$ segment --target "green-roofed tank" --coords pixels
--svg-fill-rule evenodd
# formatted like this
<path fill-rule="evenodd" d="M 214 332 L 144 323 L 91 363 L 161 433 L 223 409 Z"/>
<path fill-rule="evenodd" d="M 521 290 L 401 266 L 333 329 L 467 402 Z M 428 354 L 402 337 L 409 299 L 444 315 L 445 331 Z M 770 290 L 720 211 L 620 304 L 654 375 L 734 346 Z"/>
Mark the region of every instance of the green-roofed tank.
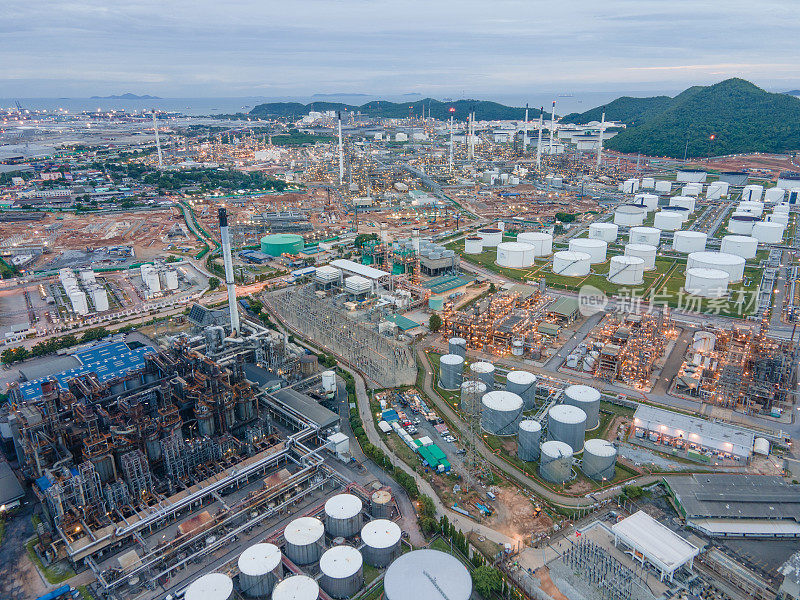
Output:
<path fill-rule="evenodd" d="M 302 236 L 294 234 L 280 233 L 264 236 L 261 240 L 260 245 L 262 253 L 275 257 L 285 254 L 296 254 L 304 248 L 304 240 Z"/>

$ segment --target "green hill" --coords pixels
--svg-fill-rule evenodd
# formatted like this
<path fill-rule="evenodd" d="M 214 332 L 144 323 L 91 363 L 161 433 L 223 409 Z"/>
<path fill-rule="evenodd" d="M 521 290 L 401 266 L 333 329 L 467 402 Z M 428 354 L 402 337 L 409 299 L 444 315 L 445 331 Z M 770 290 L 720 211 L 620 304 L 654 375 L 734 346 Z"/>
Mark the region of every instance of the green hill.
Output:
<path fill-rule="evenodd" d="M 647 99 L 630 99 L 622 105 L 627 111 L 627 119 L 609 112 L 610 103 L 606 109 L 607 118 L 622 120 L 630 125 L 605 144 L 607 148 L 628 153 L 641 153 L 652 156 L 683 157 L 688 142 L 688 158 L 754 152 L 769 152 L 782 153 L 800 150 L 800 99 L 786 94 L 769 93 L 742 79 L 732 78 L 710 86 L 695 86 L 664 102 L 659 97 Z M 581 123 L 599 119 L 599 108 L 573 117 L 573 122 Z"/>
<path fill-rule="evenodd" d="M 668 96 L 660 96 L 639 98 L 635 97 L 623 96 L 603 106 L 594 108 L 582 113 L 571 113 L 562 118 L 560 122 L 583 124 L 593 121 L 600 121 L 603 111 L 607 120 L 619 121 L 631 125 L 645 120 L 663 111 L 673 99 Z"/>
<path fill-rule="evenodd" d="M 371 117 L 396 118 L 408 117 L 409 115 L 420 116 L 424 107 L 425 113 L 436 119 L 447 120 L 451 114 L 458 120 L 465 121 L 469 112 L 474 111 L 478 120 L 515 120 L 524 118 L 525 109 L 520 107 L 510 107 L 495 102 L 475 100 L 460 100 L 452 102 L 443 102 L 433 99 L 428 98 L 407 103 L 397 103 L 386 101 L 372 101 L 359 106 L 333 102 L 316 102 L 304 105 L 300 103 L 267 103 L 255 106 L 249 113 L 255 117 L 296 118 L 311 111 L 328 111 L 357 112 Z M 531 108 L 529 112 L 529 120 L 538 119 L 540 110 Z M 549 113 L 544 112 L 545 118 L 549 118 Z M 454 112 L 450 112 L 450 107 L 455 108 Z"/>

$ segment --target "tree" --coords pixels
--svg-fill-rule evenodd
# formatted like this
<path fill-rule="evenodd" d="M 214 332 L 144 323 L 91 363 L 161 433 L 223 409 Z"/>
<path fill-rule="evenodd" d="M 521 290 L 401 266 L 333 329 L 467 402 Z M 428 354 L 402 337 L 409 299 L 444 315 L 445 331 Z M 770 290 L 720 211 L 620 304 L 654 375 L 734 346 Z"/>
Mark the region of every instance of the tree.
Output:
<path fill-rule="evenodd" d="M 439 331 L 442 325 L 442 318 L 437 314 L 435 313 L 430 316 L 429 323 L 429 330 L 435 333 Z"/>
<path fill-rule="evenodd" d="M 575 214 L 560 212 L 555 213 L 555 218 L 559 221 L 563 223 L 569 223 L 574 222 L 576 218 Z"/>
<path fill-rule="evenodd" d="M 489 293 L 492 294 L 496 293 L 496 286 L 494 282 L 491 282 L 489 286 Z"/>
<path fill-rule="evenodd" d="M 220 284 L 220 280 L 216 277 L 210 277 L 208 281 L 208 285 L 210 290 L 214 290 L 218 288 Z"/>
<path fill-rule="evenodd" d="M 489 566 L 485 565 L 475 569 L 472 574 L 473 581 L 475 589 L 479 594 L 485 598 L 490 598 L 493 594 L 501 591 L 503 583 L 500 572 L 496 569 Z"/>

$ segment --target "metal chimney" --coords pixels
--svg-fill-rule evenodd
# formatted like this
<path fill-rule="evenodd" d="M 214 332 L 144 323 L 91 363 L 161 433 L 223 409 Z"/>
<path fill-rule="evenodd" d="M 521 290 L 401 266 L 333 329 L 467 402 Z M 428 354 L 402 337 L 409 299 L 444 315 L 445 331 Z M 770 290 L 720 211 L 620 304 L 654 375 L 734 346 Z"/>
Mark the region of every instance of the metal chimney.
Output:
<path fill-rule="evenodd" d="M 230 310 L 231 334 L 233 337 L 240 332 L 240 323 L 235 288 L 230 239 L 228 226 L 226 209 L 223 207 L 218 210 L 219 218 L 225 274 L 225 280 L 227 289 L 229 312 Z"/>

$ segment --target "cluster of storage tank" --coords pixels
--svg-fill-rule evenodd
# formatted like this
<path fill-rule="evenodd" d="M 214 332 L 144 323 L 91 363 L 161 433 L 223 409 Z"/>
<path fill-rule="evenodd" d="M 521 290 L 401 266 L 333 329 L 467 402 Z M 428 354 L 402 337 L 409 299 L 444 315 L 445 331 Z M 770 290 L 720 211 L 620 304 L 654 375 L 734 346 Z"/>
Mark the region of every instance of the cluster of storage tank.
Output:
<path fill-rule="evenodd" d="M 789 205 L 783 203 L 785 195 L 785 189 L 776 187 L 770 188 L 764 194 L 763 185 L 747 185 L 743 190 L 741 200 L 728 220 L 728 231 L 735 235 L 750 236 L 756 239 L 758 243 L 767 244 L 776 244 L 782 241 L 789 218 Z M 764 214 L 766 204 L 773 205 L 773 212 L 768 215 Z M 762 202 L 762 193 L 765 197 Z"/>
<path fill-rule="evenodd" d="M 87 315 L 90 311 L 86 292 L 82 290 L 75 274 L 71 269 L 65 268 L 59 270 L 59 278 L 70 301 L 74 313 L 80 315 Z M 97 283 L 94 272 L 90 269 L 85 269 L 80 272 L 80 278 L 83 285 L 91 297 L 94 307 L 94 311 L 99 312 L 109 310 L 109 306 L 106 289 Z"/>
<path fill-rule="evenodd" d="M 565 361 L 565 367 L 576 370 L 582 370 L 586 372 L 594 372 L 602 348 L 602 344 L 597 342 L 590 345 L 584 342 L 580 342 L 575 348 L 567 357 Z"/>

